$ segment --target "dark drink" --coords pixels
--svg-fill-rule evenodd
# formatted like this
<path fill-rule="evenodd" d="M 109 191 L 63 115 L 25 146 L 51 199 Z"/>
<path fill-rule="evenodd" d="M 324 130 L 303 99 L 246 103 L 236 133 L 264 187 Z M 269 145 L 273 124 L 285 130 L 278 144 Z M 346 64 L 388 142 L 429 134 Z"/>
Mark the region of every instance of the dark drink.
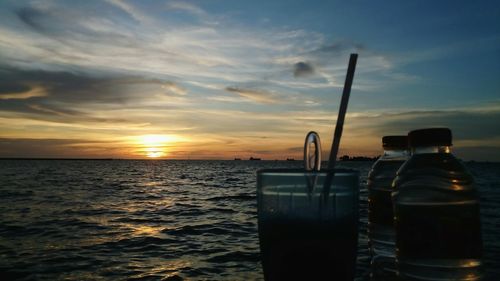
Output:
<path fill-rule="evenodd" d="M 482 251 L 481 242 L 481 231 L 479 218 L 479 205 L 477 201 L 436 204 L 420 204 L 416 205 L 408 204 L 398 204 L 397 230 L 398 236 L 398 254 L 403 257 L 437 259 L 459 259 L 463 258 L 472 259 L 477 259 L 481 258 Z"/>
<path fill-rule="evenodd" d="M 357 225 L 350 220 L 332 222 L 288 221 L 282 220 L 278 221 L 263 221 L 259 226 L 259 234 L 265 280 L 353 280 L 356 254 L 357 236 Z"/>
<path fill-rule="evenodd" d="M 370 253 L 374 256 L 380 255 L 394 258 L 395 254 L 395 236 L 393 222 L 393 209 L 391 193 L 393 192 L 391 185 L 398 169 L 404 162 L 404 160 L 394 160 L 382 159 L 377 161 L 370 173 L 368 179 L 368 232 L 370 249 Z"/>
<path fill-rule="evenodd" d="M 369 206 L 369 218 L 370 234 L 376 234 L 377 227 L 384 228 L 393 229 L 393 210 L 391 194 L 392 193 L 392 189 L 391 185 L 396 175 L 397 170 L 401 167 L 405 160 L 384 160 L 376 162 L 371 171 L 368 178 Z"/>
<path fill-rule="evenodd" d="M 376 161 L 369 173 L 367 185 L 368 191 L 368 231 L 369 245 L 371 257 L 371 274 L 372 280 L 385 280 L 394 279 L 396 274 L 395 265 L 395 232 L 393 222 L 393 209 L 391 193 L 393 192 L 392 183 L 398 170 L 408 157 L 407 140 L 407 136 L 383 136 L 382 141 L 384 150 L 384 154 Z"/>

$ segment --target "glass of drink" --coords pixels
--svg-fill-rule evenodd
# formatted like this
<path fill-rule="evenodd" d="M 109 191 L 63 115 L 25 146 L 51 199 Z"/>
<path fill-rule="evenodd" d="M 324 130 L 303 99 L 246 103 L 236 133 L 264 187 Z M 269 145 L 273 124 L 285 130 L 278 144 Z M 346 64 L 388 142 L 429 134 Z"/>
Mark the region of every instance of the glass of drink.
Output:
<path fill-rule="evenodd" d="M 343 169 L 312 171 L 308 171 L 301 169 L 265 169 L 257 172 L 258 213 L 259 240 L 265 280 L 353 280 L 355 271 L 355 264 L 357 249 L 358 223 L 359 174 L 356 170 Z"/>

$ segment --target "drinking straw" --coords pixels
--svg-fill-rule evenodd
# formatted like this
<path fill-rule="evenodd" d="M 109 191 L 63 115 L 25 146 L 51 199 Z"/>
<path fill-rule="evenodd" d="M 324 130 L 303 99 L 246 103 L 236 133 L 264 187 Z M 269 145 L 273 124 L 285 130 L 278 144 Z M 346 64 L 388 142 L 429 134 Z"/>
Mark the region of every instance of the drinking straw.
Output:
<path fill-rule="evenodd" d="M 331 149 L 327 168 L 333 172 L 327 174 L 325 180 L 323 189 L 325 202 L 328 197 L 331 184 L 333 180 L 334 174 L 334 169 L 338 152 L 341 137 L 349 98 L 353 79 L 358 55 L 354 53 L 350 55 L 348 68 L 344 87 L 342 96 L 337 120 Z"/>
<path fill-rule="evenodd" d="M 334 136 L 330 153 L 328 165 L 328 169 L 334 169 L 335 164 L 338 152 L 340 141 L 343 129 L 343 126 L 347 109 L 351 88 L 358 56 L 358 55 L 354 53 L 350 55 L 348 68 L 344 87 L 341 102 L 336 125 L 334 133 Z"/>

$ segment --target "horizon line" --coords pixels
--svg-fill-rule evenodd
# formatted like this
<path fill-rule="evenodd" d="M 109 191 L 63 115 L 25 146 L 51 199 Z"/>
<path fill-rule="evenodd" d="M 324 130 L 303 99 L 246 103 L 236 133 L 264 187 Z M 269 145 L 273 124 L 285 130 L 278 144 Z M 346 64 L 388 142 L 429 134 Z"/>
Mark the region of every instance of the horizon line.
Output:
<path fill-rule="evenodd" d="M 293 161 L 297 162 L 304 161 L 301 159 L 261 159 L 257 160 L 243 159 L 216 159 L 176 158 L 108 158 L 80 158 L 42 157 L 0 157 L 0 160 L 62 160 L 69 161 L 73 160 L 94 161 L 118 161 L 122 160 L 131 161 L 129 160 L 136 161 L 249 161 L 253 162 L 260 161 L 279 161 L 288 162 Z M 340 162 L 355 162 L 370 161 L 374 161 L 379 157 L 375 157 L 353 156 L 356 157 L 362 157 L 366 159 L 360 160 L 355 160 L 351 159 L 347 160 L 340 160 Z M 466 160 L 458 159 L 464 162 L 492 163 L 500 163 L 500 160 L 491 161 L 487 160 Z M 329 162 L 325 160 L 321 162 Z"/>

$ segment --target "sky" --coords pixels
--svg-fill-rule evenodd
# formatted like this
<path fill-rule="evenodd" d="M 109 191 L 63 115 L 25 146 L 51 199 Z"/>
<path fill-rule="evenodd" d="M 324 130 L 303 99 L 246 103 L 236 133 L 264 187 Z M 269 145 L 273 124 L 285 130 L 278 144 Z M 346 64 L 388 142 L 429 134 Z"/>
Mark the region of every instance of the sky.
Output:
<path fill-rule="evenodd" d="M 225 159 L 259 157 L 266 159 L 302 158 L 304 138 L 309 131 L 317 131 L 321 137 L 324 159 L 328 157 L 350 53 L 359 53 L 339 154 L 374 156 L 382 154 L 381 137 L 385 135 L 406 135 L 409 130 L 431 127 L 449 127 L 453 132 L 454 154 L 465 160 L 500 161 L 500 1 L 231 1 L 227 0 L 173 1 L 123 0 L 77 1 L 0 1 L 0 157 L 89 158 Z"/>

